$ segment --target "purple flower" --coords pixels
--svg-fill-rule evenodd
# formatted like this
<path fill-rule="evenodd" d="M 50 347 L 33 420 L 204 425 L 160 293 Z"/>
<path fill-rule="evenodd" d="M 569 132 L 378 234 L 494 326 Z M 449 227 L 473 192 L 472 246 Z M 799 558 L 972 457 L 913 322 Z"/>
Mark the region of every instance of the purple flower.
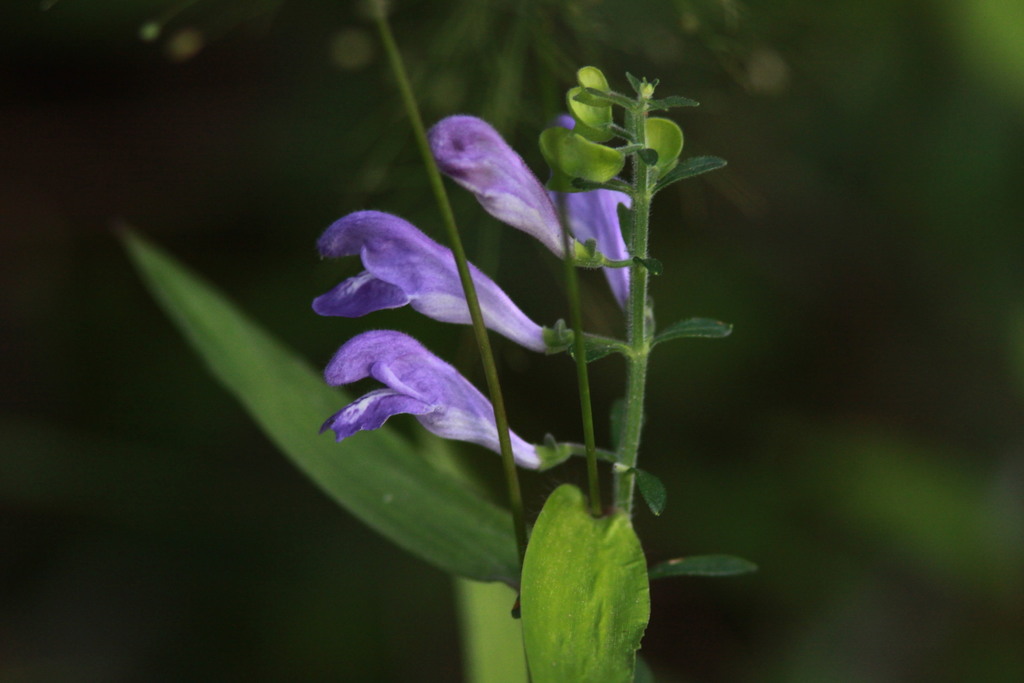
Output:
<path fill-rule="evenodd" d="M 626 260 L 629 256 L 622 235 L 616 207 L 620 204 L 630 205 L 629 195 L 609 190 L 569 193 L 547 191 L 521 158 L 487 122 L 473 116 L 451 116 L 437 123 L 429 133 L 430 144 L 440 169 L 472 193 L 492 216 L 535 237 L 558 256 L 565 256 L 557 207 L 562 202 L 568 228 L 578 241 L 596 240 L 598 250 L 612 260 Z M 624 306 L 629 292 L 629 268 L 606 268 L 605 273 L 616 299 Z M 575 123 L 570 116 L 560 116 L 555 124 L 571 129 Z"/>
<path fill-rule="evenodd" d="M 441 171 L 474 194 L 486 211 L 499 220 L 536 238 L 559 257 L 564 255 L 563 239 L 557 213 L 544 188 L 522 159 L 490 124 L 476 117 L 459 115 L 445 118 L 436 124 L 428 133 L 431 149 Z"/>
<path fill-rule="evenodd" d="M 387 387 L 369 392 L 328 419 L 320 431 L 333 430 L 339 442 L 361 430 L 379 429 L 391 415 L 405 413 L 414 415 L 425 428 L 441 437 L 475 443 L 500 453 L 497 431 L 491 404 L 476 388 L 450 365 L 439 359 L 410 336 L 397 331 L 379 330 L 365 332 L 351 339 L 339 349 L 325 369 L 325 379 L 330 386 L 342 386 L 371 376 Z M 515 462 L 524 468 L 537 469 L 542 464 L 536 448 L 510 431 Z"/>
<path fill-rule="evenodd" d="M 471 320 L 457 268 L 451 251 L 432 240 L 411 224 L 397 216 L 375 211 L 362 211 L 348 215 L 332 224 L 318 240 L 318 249 L 323 256 L 331 258 L 359 254 L 366 270 L 313 300 L 313 308 L 318 314 L 328 316 L 358 317 L 374 311 L 411 305 L 415 310 L 439 321 L 466 324 Z M 471 264 L 470 271 L 477 290 L 484 321 L 487 327 L 528 348 L 542 352 L 546 350 L 541 327 L 528 318 L 495 283 Z"/>

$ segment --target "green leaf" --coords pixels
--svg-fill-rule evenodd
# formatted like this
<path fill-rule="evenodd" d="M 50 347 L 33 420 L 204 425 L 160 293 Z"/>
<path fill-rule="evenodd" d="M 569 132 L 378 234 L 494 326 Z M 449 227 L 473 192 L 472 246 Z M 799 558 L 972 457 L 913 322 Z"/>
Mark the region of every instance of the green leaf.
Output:
<path fill-rule="evenodd" d="M 637 154 L 646 165 L 651 166 L 657 165 L 659 156 L 656 150 L 650 148 L 646 148 L 639 151 Z"/>
<path fill-rule="evenodd" d="M 613 353 L 619 353 L 627 356 L 630 352 L 629 346 L 620 340 L 592 335 L 584 334 L 585 353 L 586 355 L 585 362 L 590 363 Z M 571 346 L 567 349 L 571 357 L 575 358 L 575 348 Z"/>
<path fill-rule="evenodd" d="M 677 181 L 692 177 L 724 167 L 728 163 L 723 159 L 712 156 L 689 157 L 682 161 L 656 183 L 655 192 Z"/>
<path fill-rule="evenodd" d="M 455 581 L 456 597 L 459 609 L 460 632 L 462 636 L 465 673 L 464 680 L 476 683 L 490 683 L 527 682 L 527 674 L 524 656 L 520 622 L 511 616 L 511 610 L 517 598 L 516 592 L 505 585 L 494 583 L 489 584 L 459 579 Z"/>
<path fill-rule="evenodd" d="M 673 324 L 656 334 L 653 341 L 656 344 L 676 338 L 726 338 L 732 333 L 733 325 L 707 318 L 690 318 Z"/>
<path fill-rule="evenodd" d="M 699 102 L 692 99 L 680 96 L 670 96 L 662 99 L 650 100 L 649 107 L 652 110 L 667 110 L 671 108 L 682 107 L 694 107 L 699 106 Z"/>
<path fill-rule="evenodd" d="M 642 84 L 641 80 L 637 78 L 630 73 L 626 71 L 626 76 L 628 81 L 633 88 L 635 92 L 639 95 L 641 91 Z"/>
<path fill-rule="evenodd" d="M 739 557 L 727 555 L 705 555 L 675 559 L 660 563 L 649 570 L 649 576 L 651 580 L 681 576 L 703 576 L 716 577 L 733 576 L 755 572 L 759 569 L 756 564 Z"/>
<path fill-rule="evenodd" d="M 663 271 L 663 265 L 658 259 L 650 257 L 646 258 L 637 257 L 633 257 L 633 262 L 644 267 L 654 276 L 661 275 Z"/>
<path fill-rule="evenodd" d="M 652 513 L 657 516 L 661 515 L 665 508 L 667 500 L 667 491 L 664 485 L 659 478 L 649 472 L 638 468 L 634 468 L 637 484 L 640 492 Z"/>
<path fill-rule="evenodd" d="M 329 436 L 317 434 L 320 423 L 351 400 L 342 393 L 326 386 L 318 373 L 235 308 L 225 297 L 150 243 L 127 231 L 123 236 L 127 250 L 153 294 L 218 380 L 239 400 L 268 437 L 329 496 L 379 533 L 413 554 L 447 572 L 476 580 L 516 583 L 519 572 L 510 514 L 486 501 L 452 476 L 430 465 L 410 444 L 387 429 L 359 434 L 339 444 Z"/>
<path fill-rule="evenodd" d="M 547 500 L 533 530 L 523 566 L 521 598 L 523 633 L 533 683 L 593 682 L 598 683 L 632 682 L 636 653 L 650 614 L 649 587 L 643 552 L 627 515 L 621 512 L 597 519 L 590 515 L 580 489 L 568 484 L 557 488 Z"/>

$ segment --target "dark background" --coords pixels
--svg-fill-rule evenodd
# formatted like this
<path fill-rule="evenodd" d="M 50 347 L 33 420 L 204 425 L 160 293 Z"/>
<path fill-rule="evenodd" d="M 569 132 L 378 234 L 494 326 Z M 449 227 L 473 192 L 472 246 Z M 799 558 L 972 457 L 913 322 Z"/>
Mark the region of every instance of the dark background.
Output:
<path fill-rule="evenodd" d="M 661 80 L 660 93 L 693 96 L 703 106 L 673 114 L 687 132 L 687 154 L 716 154 L 731 162 L 725 170 L 672 187 L 656 201 L 651 251 L 666 267 L 652 287 L 662 324 L 695 314 L 736 324 L 726 342 L 684 341 L 657 350 L 653 362 L 642 465 L 665 480 L 671 498 L 661 519 L 639 510 L 636 525 L 652 562 L 686 554 L 729 552 L 757 561 L 760 573 L 739 579 L 658 581 L 643 653 L 664 681 L 1018 681 L 1024 677 L 1024 228 L 1024 13 L 1014 0 L 877 0 L 843 3 L 706 0 L 450 1 L 395 2 L 392 19 L 428 122 L 459 111 L 489 118 L 541 173 L 536 139 L 581 65 L 597 64 L 620 91 L 625 71 Z M 230 396 L 216 385 L 143 290 L 111 228 L 120 221 L 133 225 L 222 287 L 247 311 L 319 367 L 344 340 L 368 326 L 408 329 L 481 383 L 468 333 L 401 310 L 354 321 L 317 318 L 309 301 L 359 266 L 319 262 L 312 243 L 331 220 L 362 207 L 392 211 L 439 236 L 439 221 L 375 34 L 353 2 L 202 0 L 192 3 L 143 2 L 11 0 L 0 11 L 0 387 L 0 681 L 284 680 L 449 681 L 460 677 L 458 634 L 449 578 L 386 543 L 327 500 L 274 450 Z M 565 316 L 558 264 L 529 238 L 494 222 L 460 189 L 451 192 L 471 256 L 541 324 Z M 497 341 L 513 426 L 526 439 L 580 439 L 571 365 Z M 599 275 L 584 279 L 589 328 L 614 334 L 621 321 Z M 622 364 L 612 358 L 592 366 L 599 420 L 621 390 Z M 576 465 L 526 480 L 531 514 L 557 482 L 581 480 Z M 489 477 L 498 475 L 498 459 L 467 446 L 467 462 Z M 140 41 L 140 26 L 168 16 L 157 40 Z M 395 419 L 393 427 L 415 433 L 414 421 Z"/>

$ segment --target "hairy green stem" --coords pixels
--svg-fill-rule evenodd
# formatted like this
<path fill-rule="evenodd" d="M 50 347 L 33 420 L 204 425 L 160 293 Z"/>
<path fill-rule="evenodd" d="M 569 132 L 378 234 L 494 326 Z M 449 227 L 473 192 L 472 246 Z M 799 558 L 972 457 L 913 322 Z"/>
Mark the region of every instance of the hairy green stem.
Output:
<path fill-rule="evenodd" d="M 613 469 L 613 482 L 616 507 L 630 514 L 634 505 L 635 473 L 641 435 L 648 360 L 653 332 L 648 301 L 648 268 L 635 262 L 630 268 L 630 294 L 627 304 L 627 342 L 633 353 L 627 357 L 627 375 L 625 423 L 618 449 L 618 463 Z M 647 258 L 649 218 L 653 185 L 651 168 L 637 155 L 633 155 L 632 223 L 629 250 L 632 257 Z M 646 100 L 640 110 L 626 110 L 626 126 L 639 145 L 646 146 Z"/>
<path fill-rule="evenodd" d="M 470 313 L 473 327 L 493 407 L 519 556 L 520 566 L 525 555 L 527 540 L 521 490 L 512 450 L 507 417 L 496 365 L 478 299 L 452 209 L 439 171 L 430 149 L 422 119 L 402 60 L 383 9 L 379 7 L 375 13 L 379 32 L 413 129 L 417 145 L 423 157 L 431 188 L 435 196 L 455 259 Z"/>

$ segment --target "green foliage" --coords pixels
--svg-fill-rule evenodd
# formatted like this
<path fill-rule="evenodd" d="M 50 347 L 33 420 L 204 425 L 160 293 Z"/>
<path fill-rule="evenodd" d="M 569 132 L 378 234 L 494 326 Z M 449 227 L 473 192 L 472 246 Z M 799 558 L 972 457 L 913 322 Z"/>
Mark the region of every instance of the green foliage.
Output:
<path fill-rule="evenodd" d="M 673 577 L 686 576 L 695 576 L 718 577 L 732 576 L 756 572 L 758 568 L 755 564 L 742 558 L 728 555 L 703 555 L 671 560 L 659 564 L 649 569 L 649 576 L 651 580 Z"/>
<path fill-rule="evenodd" d="M 528 681 L 523 647 L 521 621 L 512 618 L 511 611 L 517 597 L 515 591 L 501 583 L 484 583 L 459 579 L 455 583 L 458 604 L 467 679 L 473 683 L 507 683 Z"/>
<path fill-rule="evenodd" d="M 724 338 L 729 336 L 733 329 L 733 325 L 707 318 L 690 318 L 673 324 L 656 334 L 654 340 L 655 344 L 679 338 Z"/>
<path fill-rule="evenodd" d="M 320 375 L 241 313 L 218 292 L 145 240 L 129 232 L 123 239 L 133 261 L 156 298 L 218 380 L 243 404 L 262 430 L 317 485 L 352 514 L 401 547 L 445 571 L 476 580 L 515 583 L 518 573 L 515 545 L 508 513 L 485 501 L 456 478 L 430 465 L 410 444 L 385 428 L 339 443 L 316 432 L 320 422 L 349 400 L 341 393 L 326 386 Z"/>
<path fill-rule="evenodd" d="M 692 177 L 724 167 L 728 163 L 723 159 L 712 156 L 697 156 L 682 161 L 670 171 L 658 180 L 655 186 L 656 192 L 677 181 Z"/>
<path fill-rule="evenodd" d="M 638 468 L 634 468 L 637 484 L 641 494 L 652 513 L 657 516 L 660 516 L 664 510 L 667 502 L 667 491 L 663 483 L 658 477 L 647 471 Z"/>
<path fill-rule="evenodd" d="M 650 608 L 647 572 L 643 551 L 627 516 L 621 512 L 597 520 L 589 514 L 582 492 L 570 485 L 564 485 L 552 492 L 539 516 L 528 547 L 523 569 L 521 594 L 523 631 L 529 665 L 534 683 L 563 683 L 567 682 L 618 683 L 632 680 L 636 653 L 648 621 Z"/>

